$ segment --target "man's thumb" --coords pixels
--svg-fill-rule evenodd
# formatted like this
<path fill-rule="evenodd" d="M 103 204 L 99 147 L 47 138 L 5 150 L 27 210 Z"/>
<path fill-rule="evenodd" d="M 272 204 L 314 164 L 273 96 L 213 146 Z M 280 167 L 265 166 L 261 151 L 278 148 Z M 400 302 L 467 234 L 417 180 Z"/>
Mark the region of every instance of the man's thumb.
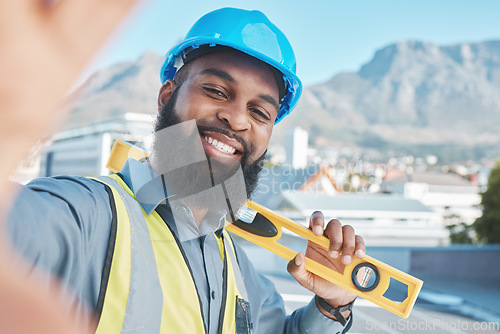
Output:
<path fill-rule="evenodd" d="M 287 268 L 288 272 L 294 277 L 299 284 L 308 289 L 312 288 L 308 286 L 311 285 L 309 278 L 310 274 L 305 268 L 305 257 L 303 253 L 299 253 L 288 263 Z"/>

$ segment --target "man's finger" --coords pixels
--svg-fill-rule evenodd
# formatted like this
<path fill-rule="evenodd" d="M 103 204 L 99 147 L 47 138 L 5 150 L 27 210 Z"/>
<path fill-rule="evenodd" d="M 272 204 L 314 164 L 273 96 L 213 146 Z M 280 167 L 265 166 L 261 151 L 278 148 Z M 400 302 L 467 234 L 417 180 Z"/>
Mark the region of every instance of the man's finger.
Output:
<path fill-rule="evenodd" d="M 354 229 L 349 225 L 345 225 L 342 229 L 343 240 L 342 251 L 342 262 L 346 265 L 350 265 L 348 264 L 352 263 L 354 252 L 356 244 L 356 241 Z"/>
<path fill-rule="evenodd" d="M 356 243 L 355 250 L 355 256 L 360 259 L 364 257 L 366 253 L 366 249 L 364 241 L 362 237 L 358 235 L 356 235 L 355 238 Z"/>
<path fill-rule="evenodd" d="M 59 46 L 74 54 L 76 62 L 80 67 L 84 64 L 101 44 L 108 38 L 112 30 L 116 27 L 118 23 L 138 0 L 103 0 L 69 1 L 65 0 L 60 2 L 53 6 L 46 17 L 46 23 L 52 25 L 53 31 L 59 34 L 60 40 L 63 44 Z"/>
<path fill-rule="evenodd" d="M 305 268 L 305 255 L 302 253 L 298 253 L 295 258 L 290 261 L 287 266 L 287 270 L 291 275 L 300 285 L 309 290 L 313 290 L 313 281 L 311 277 L 311 273 L 308 272 Z"/>
<path fill-rule="evenodd" d="M 340 221 L 336 219 L 332 219 L 327 225 L 325 229 L 325 234 L 328 238 L 330 242 L 329 247 L 329 252 L 330 256 L 334 258 L 338 258 L 340 252 L 342 247 L 343 241 L 342 225 L 341 225 Z"/>
<path fill-rule="evenodd" d="M 107 18 L 111 21 L 111 26 L 114 26 L 116 22 L 126 14 L 138 0 L 98 0 L 76 1 L 61 0 L 55 1 L 47 1 L 48 2 L 54 2 L 49 6 L 45 5 L 45 8 L 49 7 L 47 14 L 48 18 L 52 21 L 64 22 L 65 27 L 73 29 L 70 32 L 76 32 L 77 27 L 83 24 L 85 27 L 89 27 L 96 22 L 100 24 Z M 73 21 L 70 20 L 72 17 Z"/>
<path fill-rule="evenodd" d="M 322 212 L 320 211 L 316 211 L 310 216 L 309 226 L 315 235 L 319 236 L 323 235 L 324 231 L 324 216 Z"/>

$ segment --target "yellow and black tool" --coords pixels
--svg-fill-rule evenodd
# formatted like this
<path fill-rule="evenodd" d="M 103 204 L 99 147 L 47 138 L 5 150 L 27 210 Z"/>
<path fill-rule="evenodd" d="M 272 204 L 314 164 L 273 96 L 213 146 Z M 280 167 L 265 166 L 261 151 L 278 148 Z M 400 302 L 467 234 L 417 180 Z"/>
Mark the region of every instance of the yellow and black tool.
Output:
<path fill-rule="evenodd" d="M 413 307 L 422 286 L 424 282 L 367 255 L 363 259 L 354 258 L 353 262 L 345 267 L 344 272 L 340 273 L 310 259 L 306 257 L 305 268 L 309 271 L 354 293 L 404 318 L 408 317 Z M 310 230 L 252 201 L 248 201 L 236 215 L 237 220 L 234 224 L 226 225 L 227 230 L 268 250 L 289 261 L 293 259 L 297 253 L 278 242 L 282 235 L 282 229 L 286 229 L 291 232 L 319 245 L 328 250 L 330 241 L 324 236 L 317 236 Z M 389 287 L 392 279 L 407 286 L 406 298 L 400 302 L 392 300 L 384 296 Z M 266 221 L 270 222 L 274 227 L 270 227 Z"/>
<path fill-rule="evenodd" d="M 106 167 L 114 173 L 119 172 L 125 163 L 127 159 L 131 158 L 136 160 L 140 160 L 149 156 L 144 150 L 129 143 L 119 140 L 115 140 L 111 149 L 110 156 L 107 163 Z"/>
<path fill-rule="evenodd" d="M 307 270 L 354 293 L 359 296 L 384 308 L 403 318 L 408 318 L 424 282 L 367 255 L 362 260 L 355 257 L 352 263 L 346 266 L 342 274 L 310 259 L 306 258 L 305 266 Z M 282 235 L 282 228 L 328 249 L 330 241 L 324 236 L 317 236 L 310 230 L 252 201 L 248 201 L 238 212 L 234 223 L 225 225 L 227 230 L 251 242 L 268 250 L 289 261 L 295 257 L 297 253 L 278 242 Z M 118 172 L 128 158 L 141 159 L 147 157 L 147 153 L 141 149 L 130 144 L 116 140 L 113 146 L 107 166 L 113 172 Z M 406 288 L 404 301 L 395 301 L 385 295 L 393 281 Z"/>

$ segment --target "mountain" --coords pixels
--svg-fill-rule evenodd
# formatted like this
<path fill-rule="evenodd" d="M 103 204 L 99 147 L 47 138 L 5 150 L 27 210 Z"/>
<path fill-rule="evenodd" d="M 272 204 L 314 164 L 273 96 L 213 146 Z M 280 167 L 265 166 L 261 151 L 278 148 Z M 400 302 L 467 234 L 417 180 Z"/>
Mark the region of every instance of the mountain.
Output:
<path fill-rule="evenodd" d="M 120 63 L 96 72 L 81 86 L 69 96 L 66 107 L 70 112 L 67 127 L 76 127 L 93 122 L 110 118 L 128 112 L 142 113 L 154 115 L 157 113 L 157 100 L 158 92 L 161 86 L 159 75 L 160 68 L 163 57 L 153 52 L 145 52 L 138 61 Z"/>
<path fill-rule="evenodd" d="M 440 46 L 430 43 L 411 41 L 390 45 L 377 51 L 372 59 L 356 73 L 340 73 L 327 82 L 307 87 L 294 115 L 288 120 L 289 126 L 298 125 L 308 128 L 314 135 L 328 139 L 348 141 L 360 144 L 392 143 L 413 145 L 460 144 L 471 146 L 485 144 L 498 144 L 500 140 L 500 40 L 480 43 L 466 43 L 448 46 Z"/>
<path fill-rule="evenodd" d="M 473 147 L 479 145 L 498 145 L 500 141 L 498 126 L 500 122 L 500 41 L 493 41 L 442 46 L 418 41 L 408 41 L 390 45 L 376 51 L 372 59 L 355 73 L 340 73 L 328 81 L 305 88 L 302 99 L 294 112 L 275 128 L 274 142 L 281 141 L 286 128 L 299 125 L 309 130 L 313 142 L 340 142 L 380 148 L 443 145 L 463 145 Z M 74 93 L 68 106 L 71 111 L 70 126 L 77 126 L 88 122 L 111 117 L 119 113 L 130 112 L 156 114 L 157 93 L 160 86 L 158 71 L 163 57 L 150 52 L 143 55 L 138 61 L 118 64 L 97 72 L 80 88 Z"/>

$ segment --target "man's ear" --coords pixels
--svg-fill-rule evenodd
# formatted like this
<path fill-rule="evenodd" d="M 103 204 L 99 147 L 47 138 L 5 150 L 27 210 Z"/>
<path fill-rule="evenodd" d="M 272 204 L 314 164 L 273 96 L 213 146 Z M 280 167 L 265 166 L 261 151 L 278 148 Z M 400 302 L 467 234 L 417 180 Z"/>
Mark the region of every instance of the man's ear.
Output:
<path fill-rule="evenodd" d="M 164 106 L 168 101 L 174 91 L 177 87 L 175 83 L 172 79 L 168 79 L 161 87 L 158 96 L 158 112 L 160 112 Z"/>

